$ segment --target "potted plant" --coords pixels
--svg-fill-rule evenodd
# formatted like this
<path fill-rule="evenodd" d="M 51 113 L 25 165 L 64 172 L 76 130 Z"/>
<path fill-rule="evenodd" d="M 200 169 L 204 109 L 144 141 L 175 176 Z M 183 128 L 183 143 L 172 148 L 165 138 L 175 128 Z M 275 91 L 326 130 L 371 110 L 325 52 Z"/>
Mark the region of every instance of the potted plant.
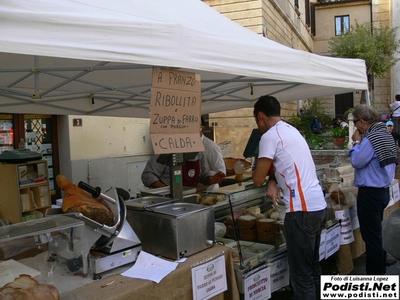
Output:
<path fill-rule="evenodd" d="M 345 127 L 337 127 L 332 129 L 332 131 L 333 143 L 339 147 L 343 147 L 345 143 L 346 138 L 348 134 L 348 128 L 347 126 Z"/>

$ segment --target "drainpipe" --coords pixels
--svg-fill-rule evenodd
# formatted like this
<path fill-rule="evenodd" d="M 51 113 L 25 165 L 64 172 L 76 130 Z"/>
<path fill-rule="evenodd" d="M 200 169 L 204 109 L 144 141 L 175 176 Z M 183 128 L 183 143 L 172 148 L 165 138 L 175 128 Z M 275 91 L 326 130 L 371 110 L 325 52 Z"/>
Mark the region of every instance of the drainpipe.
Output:
<path fill-rule="evenodd" d="M 370 15 L 371 25 L 373 22 L 373 15 L 372 4 L 372 0 L 369 1 L 370 5 Z"/>
<path fill-rule="evenodd" d="M 372 0 L 369 1 L 370 7 L 370 19 L 371 25 L 373 28 L 373 13 L 372 4 Z M 369 90 L 367 90 L 366 97 L 367 97 L 366 102 L 367 105 L 370 105 L 371 99 L 369 94 Z M 371 82 L 371 93 L 373 90 L 373 84 L 372 84 L 374 81 L 374 77 L 372 77 Z M 375 63 L 374 61 L 373 65 Z M 373 96 L 372 94 L 371 96 Z"/>
<path fill-rule="evenodd" d="M 91 161 L 92 160 L 88 159 L 87 164 L 88 169 L 87 172 L 87 180 L 89 185 L 91 185 Z"/>

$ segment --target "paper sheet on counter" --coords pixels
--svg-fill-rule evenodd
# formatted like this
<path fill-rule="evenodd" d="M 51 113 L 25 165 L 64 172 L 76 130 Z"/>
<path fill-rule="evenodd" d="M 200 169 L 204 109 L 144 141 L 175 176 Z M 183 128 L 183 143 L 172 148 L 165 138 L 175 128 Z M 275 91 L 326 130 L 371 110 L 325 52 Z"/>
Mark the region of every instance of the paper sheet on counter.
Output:
<path fill-rule="evenodd" d="M 146 279 L 159 283 L 163 278 L 176 269 L 178 263 L 174 262 L 170 262 L 156 257 L 144 251 L 140 251 L 139 255 L 133 267 L 120 274 L 123 276 L 134 278 Z"/>

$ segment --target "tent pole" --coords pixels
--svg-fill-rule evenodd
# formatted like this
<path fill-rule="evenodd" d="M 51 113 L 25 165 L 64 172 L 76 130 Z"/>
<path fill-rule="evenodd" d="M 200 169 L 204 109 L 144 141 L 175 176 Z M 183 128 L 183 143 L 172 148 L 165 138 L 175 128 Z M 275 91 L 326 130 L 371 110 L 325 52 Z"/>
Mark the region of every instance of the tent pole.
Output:
<path fill-rule="evenodd" d="M 366 93 L 366 103 L 367 105 L 371 105 L 370 96 L 369 90 L 367 88 Z"/>

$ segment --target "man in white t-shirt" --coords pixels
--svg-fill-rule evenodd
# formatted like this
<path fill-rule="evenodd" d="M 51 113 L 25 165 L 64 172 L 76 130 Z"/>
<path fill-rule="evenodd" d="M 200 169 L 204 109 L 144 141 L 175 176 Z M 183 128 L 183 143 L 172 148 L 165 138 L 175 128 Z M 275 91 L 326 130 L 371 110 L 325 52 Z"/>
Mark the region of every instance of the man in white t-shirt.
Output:
<path fill-rule="evenodd" d="M 327 207 L 322 188 L 317 177 L 315 165 L 307 143 L 298 130 L 289 124 L 281 120 L 280 113 L 280 105 L 276 98 L 269 96 L 261 96 L 254 106 L 254 115 L 258 128 L 262 135 L 259 145 L 259 154 L 257 164 L 252 176 L 254 184 L 258 186 L 263 184 L 269 174 L 266 194 L 275 206 L 280 196 L 278 185 L 283 191 L 283 200 L 286 206 L 286 214 L 284 225 L 290 274 L 290 280 L 296 299 L 312 300 L 319 299 L 321 267 L 319 261 L 319 250 L 321 229 L 325 227 Z M 274 168 L 270 168 L 273 163 Z"/>

